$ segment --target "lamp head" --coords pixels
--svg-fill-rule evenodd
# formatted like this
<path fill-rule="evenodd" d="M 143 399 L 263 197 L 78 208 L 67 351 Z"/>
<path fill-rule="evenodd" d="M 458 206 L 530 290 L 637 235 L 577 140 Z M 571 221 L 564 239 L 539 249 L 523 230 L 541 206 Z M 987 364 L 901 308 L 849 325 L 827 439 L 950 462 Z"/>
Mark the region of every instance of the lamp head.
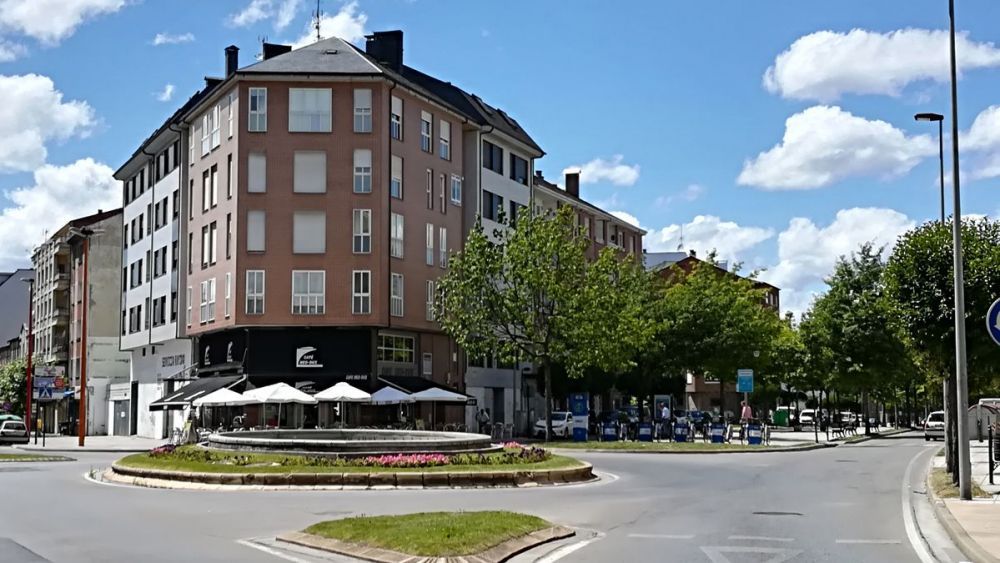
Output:
<path fill-rule="evenodd" d="M 936 122 L 943 121 L 944 117 L 943 115 L 935 113 L 919 113 L 914 116 L 915 120 L 920 121 L 925 121 Z"/>

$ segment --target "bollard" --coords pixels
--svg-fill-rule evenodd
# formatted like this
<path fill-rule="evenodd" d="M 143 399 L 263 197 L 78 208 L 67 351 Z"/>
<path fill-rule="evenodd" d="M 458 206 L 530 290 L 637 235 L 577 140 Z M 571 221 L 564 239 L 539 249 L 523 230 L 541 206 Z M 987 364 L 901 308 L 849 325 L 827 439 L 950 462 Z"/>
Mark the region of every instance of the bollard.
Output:
<path fill-rule="evenodd" d="M 992 424 L 988 428 L 988 437 L 989 479 L 990 484 L 994 485 L 994 471 L 995 467 L 994 454 L 993 429 Z"/>

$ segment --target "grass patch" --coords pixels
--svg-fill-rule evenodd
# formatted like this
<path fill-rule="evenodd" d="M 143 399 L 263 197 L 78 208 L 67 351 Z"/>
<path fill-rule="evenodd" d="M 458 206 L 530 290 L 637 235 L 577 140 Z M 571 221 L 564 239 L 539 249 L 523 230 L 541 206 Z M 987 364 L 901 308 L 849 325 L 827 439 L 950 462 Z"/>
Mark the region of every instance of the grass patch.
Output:
<path fill-rule="evenodd" d="M 734 444 L 730 443 L 716 444 L 701 442 L 686 442 L 682 443 L 672 442 L 627 442 L 615 441 L 613 442 L 572 442 L 553 444 L 552 447 L 559 448 L 589 450 L 628 451 L 661 451 L 665 452 L 678 451 L 713 451 L 722 450 L 734 452 L 745 451 L 759 451 L 763 449 L 781 449 L 781 446 L 767 445 L 751 446 L 744 444 Z"/>
<path fill-rule="evenodd" d="M 951 477 L 944 468 L 936 468 L 932 470 L 930 477 L 930 485 L 938 498 L 949 498 L 947 499 L 959 498 L 959 491 L 957 486 L 952 483 Z M 974 481 L 971 484 L 973 498 L 989 498 L 992 496 L 985 491 Z"/>
<path fill-rule="evenodd" d="M 486 464 L 453 464 L 430 467 L 398 468 L 339 465 L 329 465 L 310 463 L 313 458 L 279 454 L 241 454 L 237 452 L 210 450 L 220 459 L 241 458 L 240 464 L 188 460 L 169 456 L 152 456 L 147 453 L 134 454 L 121 459 L 117 463 L 125 467 L 190 472 L 227 473 L 384 473 L 407 472 L 483 472 L 548 470 L 582 466 L 580 461 L 568 457 L 552 455 L 543 462 L 506 465 Z M 178 450 L 197 448 L 199 446 L 187 446 Z M 498 456 L 502 454 L 490 454 L 486 457 Z"/>
<path fill-rule="evenodd" d="M 0 462 L 21 462 L 44 461 L 71 461 L 71 458 L 61 456 L 30 454 L 18 454 L 0 453 Z"/>
<path fill-rule="evenodd" d="M 478 553 L 504 542 L 552 526 L 548 522 L 535 516 L 503 511 L 484 511 L 480 512 L 445 512 L 419 513 L 399 516 L 359 517 L 322 522 L 309 527 L 304 533 L 425 557 L 443 557 L 469 555 Z"/>

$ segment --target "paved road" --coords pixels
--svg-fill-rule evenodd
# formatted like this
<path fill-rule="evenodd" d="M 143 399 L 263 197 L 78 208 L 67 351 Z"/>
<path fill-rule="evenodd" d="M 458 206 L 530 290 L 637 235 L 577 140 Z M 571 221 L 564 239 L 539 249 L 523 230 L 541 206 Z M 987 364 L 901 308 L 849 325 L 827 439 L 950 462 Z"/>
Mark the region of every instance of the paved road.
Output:
<path fill-rule="evenodd" d="M 918 435 L 910 435 L 809 452 L 713 455 L 585 454 L 598 470 L 615 476 L 595 485 L 533 489 L 454 491 L 212 492 L 171 491 L 100 485 L 82 479 L 90 467 L 107 466 L 115 454 L 81 454 L 74 463 L 0 464 L 0 501 L 4 514 L 0 532 L 0 561 L 213 561 L 278 562 L 278 556 L 235 543 L 239 540 L 272 537 L 279 532 L 300 529 L 316 521 L 356 514 L 376 514 L 436 510 L 508 509 L 533 513 L 559 523 L 597 532 L 591 542 L 564 556 L 562 561 L 603 562 L 629 560 L 725 563 L 806 561 L 907 562 L 921 561 L 908 536 L 903 515 L 903 491 L 922 490 L 919 477 L 933 452 Z M 943 547 L 942 561 L 961 560 L 953 548 Z M 913 466 L 910 486 L 902 484 L 908 466 Z M 293 560 L 310 561 L 315 559 L 293 555 Z"/>

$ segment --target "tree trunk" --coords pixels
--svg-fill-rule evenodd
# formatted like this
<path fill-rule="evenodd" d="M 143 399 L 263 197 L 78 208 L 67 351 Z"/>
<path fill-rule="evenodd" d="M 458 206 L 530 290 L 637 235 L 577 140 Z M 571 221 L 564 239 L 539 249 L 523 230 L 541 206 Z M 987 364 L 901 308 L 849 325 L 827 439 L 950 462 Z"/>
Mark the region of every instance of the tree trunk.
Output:
<path fill-rule="evenodd" d="M 953 409 L 951 406 L 953 399 L 953 390 L 952 377 L 946 373 L 943 386 L 943 407 L 945 415 L 945 431 L 944 435 L 947 471 L 952 475 L 953 481 L 957 482 L 957 469 L 956 450 L 952 448 L 957 444 L 952 432 L 956 425 L 958 419 L 953 419 Z"/>
<path fill-rule="evenodd" d="M 541 362 L 541 370 L 543 375 L 545 388 L 545 442 L 550 442 L 552 435 L 552 389 L 551 372 L 548 358 L 544 356 Z"/>
<path fill-rule="evenodd" d="M 724 423 L 728 423 L 725 417 L 726 410 L 725 407 L 725 392 L 724 388 L 725 384 L 724 379 L 720 375 L 719 380 L 719 389 L 720 419 L 724 421 Z"/>

